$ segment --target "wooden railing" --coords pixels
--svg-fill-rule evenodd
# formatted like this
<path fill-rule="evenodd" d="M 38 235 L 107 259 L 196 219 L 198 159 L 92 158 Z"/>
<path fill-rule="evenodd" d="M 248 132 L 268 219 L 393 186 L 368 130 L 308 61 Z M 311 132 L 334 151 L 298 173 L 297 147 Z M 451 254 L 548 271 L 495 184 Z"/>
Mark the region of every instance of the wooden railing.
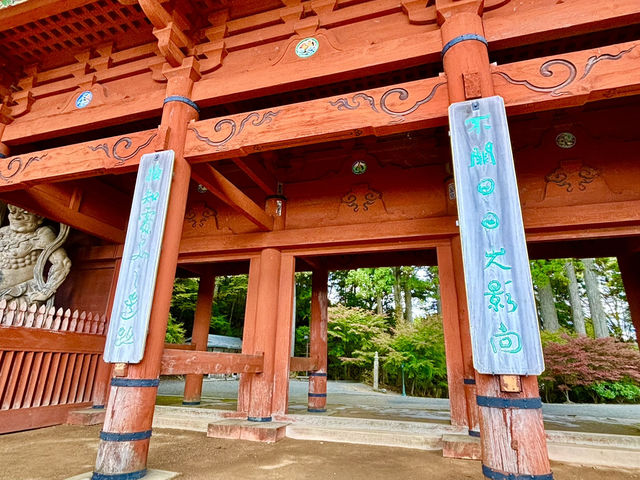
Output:
<path fill-rule="evenodd" d="M 41 306 L 11 303 L 0 300 L 0 433 L 64 423 L 69 410 L 90 406 L 97 371 L 104 348 L 105 336 L 105 315 L 51 308 Z"/>

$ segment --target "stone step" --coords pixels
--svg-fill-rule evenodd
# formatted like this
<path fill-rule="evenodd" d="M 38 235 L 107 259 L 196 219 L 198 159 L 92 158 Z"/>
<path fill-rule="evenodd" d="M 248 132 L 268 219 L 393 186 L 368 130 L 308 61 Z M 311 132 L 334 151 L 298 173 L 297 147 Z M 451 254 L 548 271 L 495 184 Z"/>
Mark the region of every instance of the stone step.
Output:
<path fill-rule="evenodd" d="M 267 443 L 274 443 L 285 438 L 285 434 L 288 423 L 284 422 L 252 422 L 247 420 L 231 419 L 225 419 L 208 424 L 207 437 L 230 439 L 235 439 L 264 442 Z"/>
<path fill-rule="evenodd" d="M 468 435 L 466 430 L 448 425 L 432 423 L 338 417 L 322 415 L 287 415 L 281 423 L 289 423 L 284 430 L 286 436 L 294 439 L 362 444 L 431 450 L 443 449 L 443 455 L 459 458 L 479 458 L 479 439 Z M 549 458 L 558 462 L 615 468 L 640 469 L 640 437 L 618 435 L 557 431 L 547 431 Z M 207 432 L 210 424 L 225 421 L 243 422 L 225 417 L 235 413 L 219 410 L 178 407 L 155 407 L 154 428 L 171 428 Z M 236 436 L 223 438 L 240 438 Z"/>
<path fill-rule="evenodd" d="M 293 423 L 286 427 L 286 436 L 293 439 L 335 442 L 384 446 L 425 450 L 442 450 L 442 434 L 434 434 L 430 435 L 395 432 L 385 430 L 355 429 L 311 426 Z"/>

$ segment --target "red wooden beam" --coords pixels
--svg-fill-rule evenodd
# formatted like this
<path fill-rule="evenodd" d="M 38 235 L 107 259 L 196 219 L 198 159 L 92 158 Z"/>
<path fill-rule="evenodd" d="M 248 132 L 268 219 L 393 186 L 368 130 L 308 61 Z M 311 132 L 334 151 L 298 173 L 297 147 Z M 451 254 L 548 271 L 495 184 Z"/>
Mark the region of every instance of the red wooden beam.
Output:
<path fill-rule="evenodd" d="M 270 231 L 273 227 L 273 218 L 271 217 L 245 194 L 215 169 L 209 165 L 201 165 L 193 168 L 191 174 L 193 179 L 205 187 L 211 193 L 219 198 L 260 228 L 263 231 Z"/>
<path fill-rule="evenodd" d="M 213 352 L 170 350 L 165 350 L 162 356 L 161 373 L 163 375 L 206 374 L 255 373 L 259 373 L 262 371 L 263 355 L 253 355 Z"/>
<path fill-rule="evenodd" d="M 231 160 L 267 195 L 277 195 L 277 187 L 278 181 L 274 176 L 254 159 L 249 157 L 245 158 L 240 158 L 236 157 Z"/>
<path fill-rule="evenodd" d="M 52 352 L 75 353 L 102 353 L 104 349 L 105 337 L 101 335 L 77 333 L 75 332 L 47 330 L 18 327 L 10 327 L 0 326 L 0 350 L 10 351 L 31 352 Z"/>
<path fill-rule="evenodd" d="M 19 206 L 27 210 L 45 217 L 49 219 L 69 225 L 69 226 L 114 243 L 124 243 L 125 233 L 124 226 L 117 227 L 93 216 L 71 208 L 60 199 L 59 192 L 44 185 L 39 186 L 25 191 L 13 191 L 0 194 L 0 198 L 7 203 Z M 121 221 L 125 221 L 125 215 L 120 214 Z"/>
<path fill-rule="evenodd" d="M 293 372 L 310 371 L 314 371 L 318 370 L 319 366 L 319 359 L 316 357 L 290 357 L 290 371 Z"/>

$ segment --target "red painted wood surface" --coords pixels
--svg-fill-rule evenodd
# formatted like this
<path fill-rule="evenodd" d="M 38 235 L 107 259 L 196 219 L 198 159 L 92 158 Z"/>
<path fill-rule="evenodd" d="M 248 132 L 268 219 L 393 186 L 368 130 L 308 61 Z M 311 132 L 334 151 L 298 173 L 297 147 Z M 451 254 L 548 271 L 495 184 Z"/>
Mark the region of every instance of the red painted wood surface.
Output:
<path fill-rule="evenodd" d="M 94 377 L 104 346 L 105 315 L 67 310 L 12 303 L 1 300 L 0 305 L 0 416 L 6 421 L 0 421 L 0 433 L 64 423 L 69 410 L 89 406 L 94 389 L 100 388 Z"/>
<path fill-rule="evenodd" d="M 289 364 L 289 372 L 312 372 L 317 371 L 321 362 L 319 358 L 312 356 L 308 357 L 291 357 Z"/>
<path fill-rule="evenodd" d="M 214 291 L 216 279 L 214 275 L 200 275 L 198 295 L 194 317 L 191 344 L 194 349 L 198 351 L 206 351 L 208 340 Z M 202 389 L 203 376 L 199 374 L 186 375 L 183 399 L 184 402 L 195 403 L 200 401 Z"/>
<path fill-rule="evenodd" d="M 640 253 L 636 252 L 627 252 L 618 256 L 618 262 L 629 306 L 630 315 L 636 332 L 636 341 L 640 347 Z"/>
<path fill-rule="evenodd" d="M 310 395 L 308 399 L 308 408 L 314 410 L 322 410 L 326 408 L 327 396 L 327 373 L 328 359 L 327 355 L 328 343 L 328 270 L 323 268 L 317 268 L 312 271 L 312 288 L 309 351 L 310 356 L 317 359 L 317 366 L 313 371 L 314 375 L 309 375 L 309 394 L 325 394 L 321 397 Z"/>
<path fill-rule="evenodd" d="M 168 349 L 163 352 L 161 363 L 161 375 L 187 375 L 220 374 L 243 373 L 259 373 L 263 371 L 264 356 L 260 355 L 253 355 L 218 352 L 194 351 Z M 197 400 L 187 400 L 185 395 L 185 401 L 199 401 Z M 199 398 L 199 394 L 197 397 L 188 397 L 191 398 Z"/>
<path fill-rule="evenodd" d="M 465 426 L 473 429 L 469 422 L 468 404 L 466 400 L 464 380 L 466 378 L 463 358 L 459 320 L 459 305 L 456 287 L 456 276 L 457 272 L 454 268 L 454 264 L 451 245 L 438 247 L 438 272 L 440 283 L 440 293 L 442 304 L 443 327 L 444 333 L 447 373 L 447 380 L 449 393 L 451 424 L 457 426 Z"/>

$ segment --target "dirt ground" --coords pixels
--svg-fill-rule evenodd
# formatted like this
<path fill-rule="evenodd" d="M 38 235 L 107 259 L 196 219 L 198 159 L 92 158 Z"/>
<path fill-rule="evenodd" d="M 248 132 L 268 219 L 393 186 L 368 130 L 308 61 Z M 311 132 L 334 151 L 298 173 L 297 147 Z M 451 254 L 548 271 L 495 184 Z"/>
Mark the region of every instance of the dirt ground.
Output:
<path fill-rule="evenodd" d="M 181 478 L 192 480 L 233 479 L 243 480 L 254 479 L 274 480 L 287 479 L 334 479 L 363 480 L 394 479 L 411 480 L 416 479 L 443 480 L 482 479 L 479 462 L 445 459 L 440 452 L 429 452 L 406 449 L 284 439 L 275 445 L 207 438 L 202 433 L 160 429 L 154 431 L 150 446 L 149 468 L 182 472 Z M 0 480 L 61 480 L 93 469 L 100 427 L 57 426 L 43 429 L 4 435 L 0 435 Z M 556 480 L 640 480 L 640 471 L 621 471 L 553 464 Z"/>

